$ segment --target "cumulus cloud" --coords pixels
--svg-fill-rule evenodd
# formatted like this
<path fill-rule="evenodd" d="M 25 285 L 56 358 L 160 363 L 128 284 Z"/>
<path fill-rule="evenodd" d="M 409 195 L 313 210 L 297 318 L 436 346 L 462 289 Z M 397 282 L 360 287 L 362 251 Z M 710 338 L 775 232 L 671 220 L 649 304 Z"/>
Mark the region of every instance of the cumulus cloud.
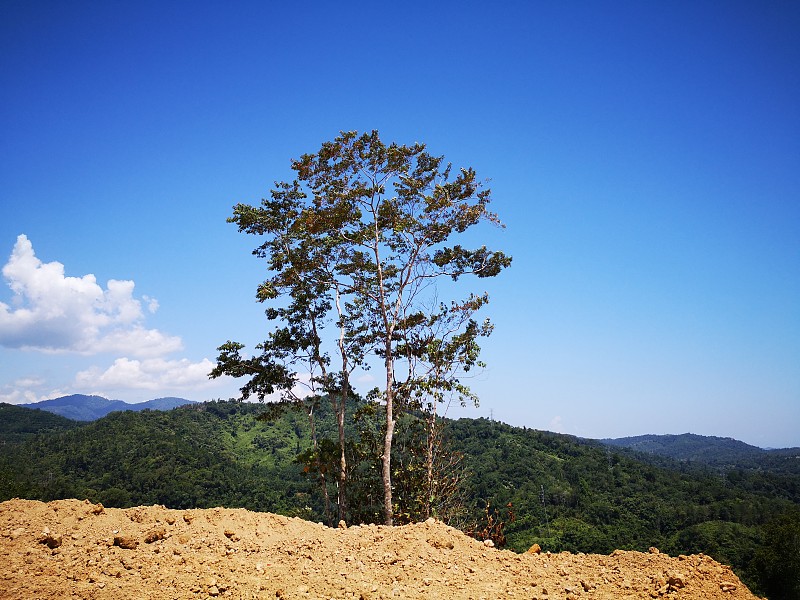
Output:
<path fill-rule="evenodd" d="M 208 380 L 208 374 L 215 366 L 208 358 L 195 363 L 185 359 L 168 360 L 163 358 L 153 358 L 141 360 L 126 358 L 117 358 L 111 366 L 104 370 L 97 367 L 92 367 L 77 374 L 75 380 L 76 389 L 91 389 L 96 393 L 106 393 L 110 391 L 129 389 L 149 390 L 161 393 L 165 390 L 198 390 L 208 388 L 214 384 Z"/>
<path fill-rule="evenodd" d="M 40 398 L 34 391 L 25 389 L 15 388 L 0 389 L 0 402 L 10 404 L 20 404 L 37 402 Z"/>
<path fill-rule="evenodd" d="M 180 338 L 162 333 L 156 329 L 145 329 L 142 301 L 134 297 L 134 281 L 109 280 L 104 290 L 92 274 L 76 277 L 65 276 L 64 265 L 58 262 L 44 263 L 36 257 L 32 244 L 25 235 L 20 235 L 2 273 L 14 295 L 10 305 L 0 302 L 0 345 L 8 348 L 31 349 L 47 352 L 75 352 L 83 354 L 93 354 L 101 352 L 115 352 L 137 357 L 150 357 L 161 356 L 183 348 Z M 159 303 L 153 298 L 142 296 L 149 312 L 156 312 Z"/>

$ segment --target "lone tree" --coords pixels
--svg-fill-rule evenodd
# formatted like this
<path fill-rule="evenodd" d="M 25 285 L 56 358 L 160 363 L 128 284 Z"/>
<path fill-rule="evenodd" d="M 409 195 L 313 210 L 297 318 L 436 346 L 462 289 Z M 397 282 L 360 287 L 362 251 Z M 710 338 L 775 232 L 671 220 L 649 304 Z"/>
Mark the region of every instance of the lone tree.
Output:
<path fill-rule="evenodd" d="M 312 392 L 322 391 L 330 397 L 337 417 L 341 455 L 337 482 L 340 519 L 346 514 L 345 407 L 353 371 L 382 363 L 383 383 L 370 392 L 370 397 L 383 403 L 385 415 L 382 469 L 385 524 L 393 524 L 391 468 L 392 445 L 396 418 L 403 410 L 431 410 L 437 402 L 454 395 L 463 403 L 477 399 L 461 381 L 465 372 L 479 364 L 477 339 L 492 332 L 488 319 L 478 324 L 473 315 L 488 302 L 488 296 L 471 294 L 464 300 L 439 302 L 436 280 L 458 281 L 462 276 L 494 277 L 511 264 L 511 257 L 484 247 L 468 249 L 452 240 L 483 221 L 502 226 L 496 215 L 487 209 L 491 196 L 470 167 L 454 174 L 443 158 L 430 155 L 421 143 L 408 146 L 382 143 L 377 131 L 360 135 L 350 131 L 290 164 L 297 177 L 291 182 L 279 182 L 260 206 L 236 205 L 230 220 L 243 232 L 264 237 L 264 241 L 253 253 L 267 261 L 269 276 L 258 288 L 257 300 L 269 302 L 267 317 L 280 323 L 259 348 L 262 354 L 248 359 L 241 355 L 242 345 L 232 341 L 221 346 L 217 366 L 210 376 L 228 375 L 251 378 L 242 389 L 244 397 L 254 393 L 261 399 L 277 391 L 293 402 L 303 400 L 297 392 L 299 364 L 309 373 Z"/>

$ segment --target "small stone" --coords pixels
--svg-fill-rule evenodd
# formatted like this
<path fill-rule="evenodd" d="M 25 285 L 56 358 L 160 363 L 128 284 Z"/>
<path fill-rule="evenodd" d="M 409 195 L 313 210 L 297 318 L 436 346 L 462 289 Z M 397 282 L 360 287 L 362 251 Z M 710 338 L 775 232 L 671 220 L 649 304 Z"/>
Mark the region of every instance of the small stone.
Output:
<path fill-rule="evenodd" d="M 62 544 L 62 539 L 63 539 L 61 535 L 54 535 L 49 532 L 49 529 L 45 528 L 46 532 L 40 540 L 40 543 L 46 545 L 48 548 L 53 549 L 60 547 Z"/>
<path fill-rule="evenodd" d="M 540 554 L 541 552 L 541 548 L 539 544 L 538 543 L 534 543 L 527 551 L 527 553 L 534 554 Z"/>
<path fill-rule="evenodd" d="M 489 548 L 493 548 L 495 546 L 494 542 L 490 539 L 486 539 L 488 540 L 484 540 L 483 545 Z"/>
<path fill-rule="evenodd" d="M 667 580 L 668 586 L 672 589 L 678 589 L 682 588 L 686 586 L 686 580 L 685 576 L 677 572 L 670 575 Z"/>
<path fill-rule="evenodd" d="M 138 545 L 138 541 L 132 537 L 122 536 L 118 535 L 114 537 L 114 545 L 124 549 L 136 549 Z"/>
<path fill-rule="evenodd" d="M 344 520 L 340 520 L 338 524 L 338 528 L 341 529 L 347 529 L 347 526 L 345 521 Z"/>
<path fill-rule="evenodd" d="M 166 530 L 163 528 L 156 528 L 147 533 L 144 541 L 149 544 L 154 542 L 158 540 L 164 539 L 166 535 Z"/>
<path fill-rule="evenodd" d="M 654 547 L 650 547 L 648 551 L 649 551 L 650 554 L 659 554 L 660 552 L 658 548 Z"/>
<path fill-rule="evenodd" d="M 720 583 L 720 587 L 721 591 L 726 592 L 731 592 L 735 591 L 737 587 L 734 583 L 726 581 L 724 581 Z"/>

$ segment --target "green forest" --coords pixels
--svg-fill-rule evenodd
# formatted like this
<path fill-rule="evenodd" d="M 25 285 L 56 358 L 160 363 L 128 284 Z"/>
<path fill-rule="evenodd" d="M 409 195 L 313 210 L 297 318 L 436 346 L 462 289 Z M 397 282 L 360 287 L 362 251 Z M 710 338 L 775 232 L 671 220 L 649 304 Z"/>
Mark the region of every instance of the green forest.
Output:
<path fill-rule="evenodd" d="M 793 453 L 766 456 L 762 466 L 753 458 L 740 467 L 707 465 L 697 461 L 677 461 L 564 435 L 516 427 L 485 419 L 442 420 L 439 476 L 452 484 L 434 514 L 471 535 L 489 537 L 515 551 L 524 551 L 536 542 L 546 551 L 609 553 L 618 548 L 645 551 L 652 545 L 673 555 L 703 553 L 731 566 L 752 590 L 775 599 L 796 597 L 800 566 L 800 460 Z M 35 410 L 0 404 L 0 501 L 16 497 L 45 500 L 83 497 L 110 507 L 161 504 L 171 508 L 240 507 L 333 523 L 334 517 L 326 508 L 323 486 L 325 447 L 330 457 L 336 457 L 334 418 L 325 401 L 317 404 L 314 418 L 320 451 L 311 452 L 309 415 L 301 410 L 266 411 L 267 405 L 229 401 L 215 401 L 168 411 L 116 412 L 91 423 L 80 423 Z M 378 407 L 362 401 L 348 421 L 348 449 L 353 522 L 381 522 L 379 449 L 381 416 Z M 399 420 L 394 479 L 398 523 L 415 520 L 425 428 L 413 414 Z M 336 482 L 324 481 L 331 495 Z"/>

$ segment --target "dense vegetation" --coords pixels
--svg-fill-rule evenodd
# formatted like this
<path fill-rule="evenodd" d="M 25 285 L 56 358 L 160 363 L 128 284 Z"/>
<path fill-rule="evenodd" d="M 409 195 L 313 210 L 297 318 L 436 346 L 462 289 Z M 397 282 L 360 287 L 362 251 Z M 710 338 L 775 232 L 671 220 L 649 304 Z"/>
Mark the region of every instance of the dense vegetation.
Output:
<path fill-rule="evenodd" d="M 679 435 L 647 435 L 614 439 L 601 440 L 604 444 L 685 462 L 712 466 L 722 469 L 730 468 L 734 469 L 742 468 L 778 470 L 800 474 L 800 460 L 795 460 L 800 454 L 800 448 L 777 449 L 767 450 L 733 439 L 698 435 L 687 433 Z"/>
<path fill-rule="evenodd" d="M 79 427 L 81 423 L 46 411 L 29 409 L 0 402 L 0 446 L 10 443 L 17 443 L 25 440 L 36 434 L 68 430 Z"/>
<path fill-rule="evenodd" d="M 484 419 L 448 421 L 446 435 L 455 460 L 445 475 L 458 478 L 458 486 L 451 495 L 448 515 L 455 526 L 475 530 L 487 526 L 486 517 L 506 521 L 503 530 L 509 547 L 521 551 L 538 542 L 544 549 L 607 553 L 617 548 L 643 550 L 653 545 L 672 554 L 704 553 L 733 566 L 753 591 L 769 593 L 771 599 L 797 598 L 780 590 L 797 590 L 800 523 L 800 476 L 794 469 L 797 458 L 767 456 L 764 464 L 726 469 L 660 458 L 654 465 L 651 457 L 569 436 L 519 428 Z M 212 402 L 165 412 L 153 411 L 115 413 L 92 423 L 82 425 L 37 411 L 0 405 L 0 501 L 16 496 L 44 500 L 73 497 L 90 499 L 111 506 L 162 504 L 176 508 L 226 506 L 288 514 L 328 522 L 317 469 L 311 467 L 308 415 L 290 410 L 271 420 L 258 420 L 264 405 L 230 402 Z M 381 416 L 364 409 L 348 428 L 350 458 L 355 466 L 350 490 L 360 511 L 352 520 L 381 520 L 379 445 Z M 406 417 L 398 427 L 396 497 L 408 507 L 414 507 L 419 429 L 412 417 Z M 319 438 L 335 438 L 336 424 L 322 402 L 316 413 Z M 338 451 L 329 447 L 332 460 Z"/>
<path fill-rule="evenodd" d="M 117 412 L 76 429 L 38 435 L 18 445 L 5 444 L 0 455 L 0 497 L 4 499 L 15 496 L 47 500 L 61 498 L 88 498 L 110 506 L 128 506 L 144 504 L 162 504 L 175 508 L 226 506 L 242 506 L 250 509 L 289 513 L 303 506 L 302 495 L 308 486 L 293 460 L 307 434 L 291 417 L 272 423 L 257 423 L 254 417 L 262 411 L 257 405 L 233 403 L 209 403 L 172 411 Z"/>

